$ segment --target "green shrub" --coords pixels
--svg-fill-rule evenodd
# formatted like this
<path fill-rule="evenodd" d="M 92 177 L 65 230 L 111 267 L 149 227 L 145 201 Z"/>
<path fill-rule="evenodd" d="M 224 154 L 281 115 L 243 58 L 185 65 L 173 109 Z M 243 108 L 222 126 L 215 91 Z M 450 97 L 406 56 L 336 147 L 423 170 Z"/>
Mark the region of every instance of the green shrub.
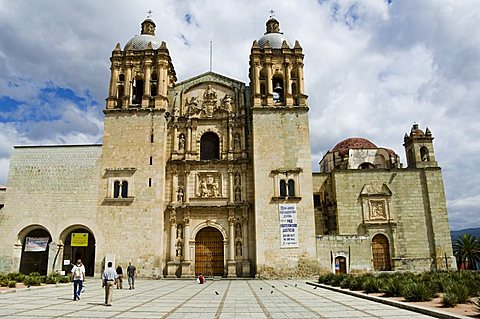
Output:
<path fill-rule="evenodd" d="M 47 284 L 55 284 L 59 282 L 61 278 L 62 277 L 56 274 L 51 274 L 47 276 L 45 276 L 45 281 L 43 281 Z"/>
<path fill-rule="evenodd" d="M 469 290 L 467 286 L 466 286 L 461 282 L 451 282 L 446 288 L 441 302 L 443 306 L 448 307 L 453 307 L 457 304 L 462 304 L 467 302 L 469 298 Z"/>
<path fill-rule="evenodd" d="M 381 288 L 381 292 L 385 294 L 386 297 L 397 297 L 401 296 L 402 283 L 402 279 L 399 277 L 392 277 L 385 280 Z"/>
<path fill-rule="evenodd" d="M 17 282 L 13 280 L 9 281 L 8 282 L 8 287 L 11 288 L 15 288 L 16 286 L 16 284 Z"/>
<path fill-rule="evenodd" d="M 435 293 L 432 288 L 430 284 L 423 282 L 419 282 L 409 281 L 402 285 L 401 293 L 402 297 L 404 297 L 406 301 L 416 302 L 425 301 L 429 301 L 434 298 Z"/>
<path fill-rule="evenodd" d="M 367 278 L 363 284 L 363 290 L 367 293 L 378 293 L 382 287 L 382 280 L 375 277 L 369 277 L 371 278 Z"/>
<path fill-rule="evenodd" d="M 41 284 L 41 278 L 38 276 L 26 276 L 23 282 L 25 285 L 30 286 L 40 286 Z"/>
<path fill-rule="evenodd" d="M 23 282 L 25 277 L 25 275 L 17 272 L 13 273 L 9 273 L 5 276 L 9 279 L 7 280 L 15 280 L 17 282 Z"/>
<path fill-rule="evenodd" d="M 41 276 L 40 273 L 36 272 L 33 272 L 29 273 L 29 276 L 34 277 L 40 277 Z"/>
<path fill-rule="evenodd" d="M 475 307 L 475 308 L 478 313 L 480 313 L 480 297 L 478 297 L 474 299 L 473 298 L 472 302 Z"/>
<path fill-rule="evenodd" d="M 363 290 L 363 281 L 361 277 L 352 277 L 349 284 L 349 289 L 353 291 L 359 291 Z"/>
<path fill-rule="evenodd" d="M 60 276 L 60 278 L 59 282 L 62 283 L 67 283 L 71 282 L 71 280 L 69 276 Z"/>

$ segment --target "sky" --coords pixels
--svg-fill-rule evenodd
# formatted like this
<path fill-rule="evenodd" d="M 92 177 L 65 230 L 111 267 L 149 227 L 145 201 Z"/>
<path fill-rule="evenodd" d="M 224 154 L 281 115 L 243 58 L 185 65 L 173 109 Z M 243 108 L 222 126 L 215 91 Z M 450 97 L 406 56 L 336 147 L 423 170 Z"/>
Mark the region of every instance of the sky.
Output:
<path fill-rule="evenodd" d="M 364 137 L 379 146 L 395 149 L 406 167 L 403 137 L 416 122 L 423 130 L 428 126 L 434 137 L 435 156 L 443 171 L 451 229 L 480 227 L 480 83 L 480 7 L 477 0 L 229 0 L 163 0 L 147 1 L 107 0 L 68 0 L 16 1 L 0 0 L 0 184 L 7 185 L 9 161 L 14 145 L 84 144 L 101 143 L 103 130 L 103 110 L 108 91 L 111 52 L 119 42 L 123 47 L 131 37 L 140 33 L 140 25 L 150 9 L 157 26 L 156 35 L 167 43 L 179 82 L 209 70 L 209 43 L 213 44 L 213 71 L 248 84 L 248 60 L 252 42 L 263 35 L 272 8 L 280 24 L 280 29 L 292 41 L 298 40 L 304 49 L 305 89 L 308 96 L 313 171 L 319 171 L 318 163 L 326 152 L 347 137 Z"/>

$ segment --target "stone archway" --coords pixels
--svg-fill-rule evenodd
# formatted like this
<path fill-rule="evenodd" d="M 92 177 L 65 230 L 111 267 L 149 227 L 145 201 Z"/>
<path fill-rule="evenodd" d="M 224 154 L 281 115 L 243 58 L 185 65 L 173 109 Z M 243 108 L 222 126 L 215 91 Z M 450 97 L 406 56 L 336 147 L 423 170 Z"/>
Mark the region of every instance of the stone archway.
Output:
<path fill-rule="evenodd" d="M 49 248 L 52 238 L 49 232 L 42 228 L 37 228 L 29 231 L 22 240 L 22 249 L 19 273 L 28 274 L 32 272 L 37 272 L 43 275 L 47 275 L 48 270 Z"/>
<path fill-rule="evenodd" d="M 62 270 L 68 274 L 71 269 L 71 265 L 77 261 L 75 260 L 81 259 L 83 264 L 85 267 L 85 272 L 86 276 L 93 276 L 95 269 L 95 255 L 96 241 L 91 231 L 85 227 L 80 225 L 78 226 L 74 226 L 64 232 L 62 237 L 64 243 L 63 252 L 63 261 L 69 260 L 71 264 L 67 265 L 63 262 Z M 72 240 L 72 234 L 74 239 Z"/>
<path fill-rule="evenodd" d="M 224 264 L 224 239 L 222 233 L 217 229 L 213 227 L 205 227 L 198 232 L 195 238 L 195 275 L 203 274 L 205 276 L 224 276 L 225 267 Z"/>
<path fill-rule="evenodd" d="M 372 242 L 372 250 L 373 264 L 374 270 L 379 271 L 387 271 L 391 270 L 390 252 L 388 238 L 384 235 L 378 234 L 373 237 Z"/>

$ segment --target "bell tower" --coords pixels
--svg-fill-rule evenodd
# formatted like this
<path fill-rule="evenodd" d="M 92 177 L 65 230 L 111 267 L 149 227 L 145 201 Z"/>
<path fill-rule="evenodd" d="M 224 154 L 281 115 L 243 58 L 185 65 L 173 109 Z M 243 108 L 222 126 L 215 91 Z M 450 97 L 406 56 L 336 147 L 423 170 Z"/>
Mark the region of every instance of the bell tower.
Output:
<path fill-rule="evenodd" d="M 260 276 L 273 275 L 288 269 L 294 273 L 298 271 L 300 264 L 315 265 L 315 230 L 312 187 L 311 152 L 310 148 L 307 99 L 304 90 L 303 67 L 303 51 L 298 41 L 293 44 L 280 30 L 280 24 L 276 18 L 270 17 L 266 24 L 266 31 L 262 37 L 254 42 L 251 49 L 249 74 L 251 91 L 252 151 L 255 201 L 254 205 L 256 248 L 256 273 Z"/>
<path fill-rule="evenodd" d="M 419 129 L 418 124 L 413 124 L 410 134 L 405 134 L 404 139 L 404 145 L 406 153 L 407 159 L 407 164 L 409 168 L 415 168 L 438 167 L 438 163 L 435 159 L 433 143 L 434 138 L 430 130 L 426 128 L 425 132 Z"/>

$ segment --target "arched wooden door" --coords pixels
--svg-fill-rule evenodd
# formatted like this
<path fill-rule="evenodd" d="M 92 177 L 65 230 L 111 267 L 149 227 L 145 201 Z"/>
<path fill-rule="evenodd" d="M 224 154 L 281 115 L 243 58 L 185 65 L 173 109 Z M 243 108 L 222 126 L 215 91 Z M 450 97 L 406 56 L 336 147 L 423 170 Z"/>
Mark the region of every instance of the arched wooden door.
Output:
<path fill-rule="evenodd" d="M 373 262 L 374 270 L 379 271 L 387 271 L 391 270 L 390 254 L 389 249 L 389 243 L 387 237 L 380 234 L 378 234 L 373 237 L 372 242 L 372 248 Z"/>
<path fill-rule="evenodd" d="M 212 227 L 207 227 L 200 230 L 197 234 L 195 240 L 195 275 L 203 274 L 205 276 L 224 276 L 224 250 L 223 237 L 220 231 Z"/>

